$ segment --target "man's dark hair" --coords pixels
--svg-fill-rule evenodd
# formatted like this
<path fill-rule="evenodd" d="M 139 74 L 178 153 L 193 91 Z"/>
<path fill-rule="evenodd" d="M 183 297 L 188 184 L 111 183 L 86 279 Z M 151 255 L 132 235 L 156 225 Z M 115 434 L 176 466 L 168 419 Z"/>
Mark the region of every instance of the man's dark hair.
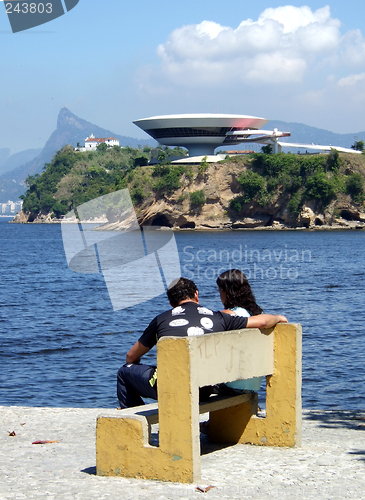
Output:
<path fill-rule="evenodd" d="M 181 301 L 189 299 L 194 299 L 197 288 L 194 282 L 186 278 L 181 277 L 177 280 L 174 280 L 170 285 L 168 289 L 167 294 L 169 300 L 172 306 L 174 307 L 178 306 Z"/>

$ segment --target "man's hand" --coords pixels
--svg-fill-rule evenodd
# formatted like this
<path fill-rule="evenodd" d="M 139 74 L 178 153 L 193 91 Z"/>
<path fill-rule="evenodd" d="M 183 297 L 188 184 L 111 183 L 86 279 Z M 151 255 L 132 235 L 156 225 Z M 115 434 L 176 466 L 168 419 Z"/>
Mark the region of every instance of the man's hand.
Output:
<path fill-rule="evenodd" d="M 145 354 L 151 349 L 147 347 L 146 347 L 138 341 L 134 344 L 134 345 L 129 351 L 126 356 L 126 362 L 127 364 L 134 363 L 139 363 L 141 357 Z"/>
<path fill-rule="evenodd" d="M 278 323 L 289 323 L 286 317 L 281 315 L 261 314 L 260 315 L 252 316 L 247 319 L 247 328 L 257 328 L 262 329 L 274 327 Z"/>

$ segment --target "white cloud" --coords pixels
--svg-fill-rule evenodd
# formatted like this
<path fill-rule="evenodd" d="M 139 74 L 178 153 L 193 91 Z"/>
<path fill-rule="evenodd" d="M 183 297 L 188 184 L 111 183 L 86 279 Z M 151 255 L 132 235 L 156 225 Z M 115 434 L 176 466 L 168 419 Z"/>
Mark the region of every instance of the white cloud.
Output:
<path fill-rule="evenodd" d="M 351 30 L 344 35 L 342 39 L 341 50 L 341 58 L 343 62 L 348 66 L 357 66 L 365 64 L 365 40 L 360 30 Z"/>
<path fill-rule="evenodd" d="M 340 21 L 331 17 L 330 8 L 326 7 L 313 11 L 308 7 L 296 7 L 288 5 L 283 7 L 266 9 L 255 22 L 250 19 L 242 21 L 237 28 L 227 27 L 211 21 L 204 21 L 200 24 L 184 26 L 173 31 L 166 42 L 158 47 L 157 51 L 160 61 L 159 74 L 163 74 L 176 84 L 183 85 L 186 81 L 190 85 L 219 85 L 227 79 L 227 73 L 241 82 L 252 83 L 290 84 L 301 82 L 310 64 L 317 57 L 330 56 L 332 51 L 336 50 L 341 42 Z"/>
<path fill-rule="evenodd" d="M 359 82 L 363 82 L 365 79 L 365 73 L 360 73 L 362 74 L 355 74 L 342 78 L 338 81 L 338 86 L 341 87 L 350 87 L 355 85 Z"/>
<path fill-rule="evenodd" d="M 308 6 L 298 7 L 288 5 L 282 7 L 266 9 L 259 17 L 258 24 L 264 24 L 266 21 L 271 19 L 276 21 L 283 26 L 283 33 L 294 33 L 301 28 L 314 24 L 327 25 L 334 25 L 339 26 L 339 21 L 331 18 L 329 5 L 314 12 Z"/>
<path fill-rule="evenodd" d="M 365 38 L 360 30 L 345 31 L 339 19 L 332 17 L 329 5 L 315 11 L 308 7 L 287 6 L 265 9 L 256 20 L 249 19 L 239 20 L 236 27 L 226 26 L 210 21 L 180 27 L 174 30 L 157 50 L 159 61 L 141 72 L 141 83 L 140 99 L 146 102 L 152 97 L 158 113 L 185 112 L 240 112 L 290 121 L 297 121 L 339 131 L 362 128 L 365 109 Z"/>
<path fill-rule="evenodd" d="M 305 71 L 306 67 L 306 63 L 303 59 L 297 58 L 288 58 L 279 52 L 271 54 L 261 54 L 257 55 L 252 64 L 252 67 L 245 76 L 245 79 L 252 81 L 258 81 L 262 83 L 275 84 L 285 83 L 289 80 L 291 82 L 300 82 Z"/>

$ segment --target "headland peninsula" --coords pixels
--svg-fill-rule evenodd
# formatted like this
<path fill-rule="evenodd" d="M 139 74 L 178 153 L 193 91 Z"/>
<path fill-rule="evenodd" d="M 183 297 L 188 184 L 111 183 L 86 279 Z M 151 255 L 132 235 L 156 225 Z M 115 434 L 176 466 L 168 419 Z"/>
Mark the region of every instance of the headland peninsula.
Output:
<path fill-rule="evenodd" d="M 16 215 L 12 223 L 60 223 L 69 211 L 90 200 L 121 189 L 129 189 L 138 221 L 142 225 L 164 226 L 174 230 L 293 229 L 365 229 L 364 183 L 365 179 L 365 155 L 354 155 L 333 150 L 328 154 L 253 153 L 248 155 L 226 156 L 224 160 L 209 163 L 203 158 L 200 164 L 171 163 L 174 157 L 187 154 L 182 148 L 152 147 L 137 148 L 114 146 L 110 148 L 103 147 L 91 152 L 79 152 L 71 146 L 64 146 L 54 157 L 50 163 L 45 165 L 43 173 L 26 178 L 27 190 L 23 197 L 23 210 Z M 154 165 L 148 164 L 152 157 L 159 161 Z"/>

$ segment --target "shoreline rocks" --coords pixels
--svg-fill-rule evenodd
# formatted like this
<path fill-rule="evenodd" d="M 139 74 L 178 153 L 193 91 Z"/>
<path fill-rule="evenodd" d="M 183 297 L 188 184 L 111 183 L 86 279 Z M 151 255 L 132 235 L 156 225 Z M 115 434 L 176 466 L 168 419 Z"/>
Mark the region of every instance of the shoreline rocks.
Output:
<path fill-rule="evenodd" d="M 177 231 L 266 231 L 323 231 L 346 230 L 365 230 L 365 222 L 361 221 L 349 221 L 342 218 L 338 219 L 336 223 L 326 224 L 319 215 L 313 218 L 315 222 L 309 225 L 295 226 L 290 226 L 274 219 L 270 225 L 260 224 L 257 219 L 249 218 L 244 218 L 243 220 L 230 223 L 217 224 L 207 223 L 185 223 L 181 226 L 176 226 L 172 227 L 168 226 L 160 225 L 161 229 Z M 24 215 L 12 219 L 9 223 L 28 224 L 55 224 L 68 223 L 62 219 L 52 218 L 50 216 L 35 220 L 31 222 L 24 220 Z M 109 224 L 107 223 L 99 230 L 107 230 L 118 231 L 125 228 L 124 222 L 120 224 L 114 222 Z M 91 223 L 96 221 L 80 221 L 83 223 Z"/>

